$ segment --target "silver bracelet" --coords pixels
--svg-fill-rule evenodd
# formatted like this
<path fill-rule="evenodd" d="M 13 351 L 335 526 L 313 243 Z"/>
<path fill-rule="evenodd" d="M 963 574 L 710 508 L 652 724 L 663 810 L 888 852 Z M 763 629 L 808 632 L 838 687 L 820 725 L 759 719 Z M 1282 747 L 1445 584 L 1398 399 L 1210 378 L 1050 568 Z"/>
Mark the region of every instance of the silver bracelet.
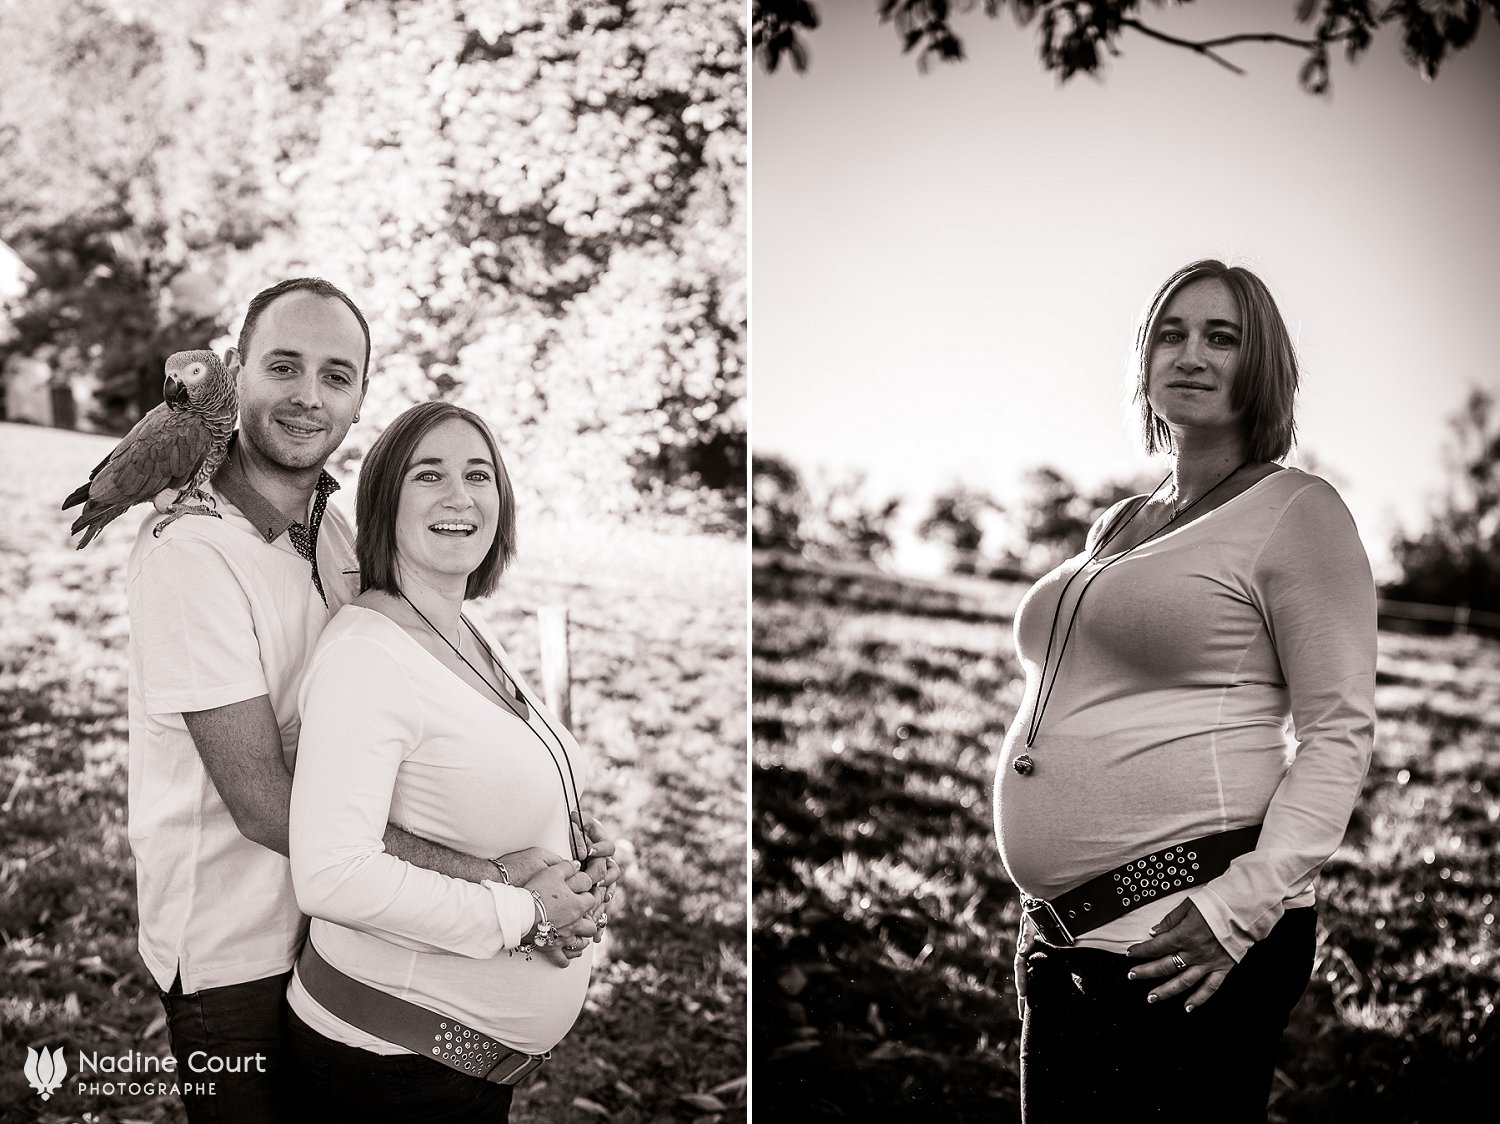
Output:
<path fill-rule="evenodd" d="M 539 948 L 548 946 L 558 943 L 561 939 L 556 926 L 548 920 L 543 900 L 535 890 L 529 890 L 534 900 L 540 919 L 535 926 L 535 935 L 531 943 L 535 947 Z"/>

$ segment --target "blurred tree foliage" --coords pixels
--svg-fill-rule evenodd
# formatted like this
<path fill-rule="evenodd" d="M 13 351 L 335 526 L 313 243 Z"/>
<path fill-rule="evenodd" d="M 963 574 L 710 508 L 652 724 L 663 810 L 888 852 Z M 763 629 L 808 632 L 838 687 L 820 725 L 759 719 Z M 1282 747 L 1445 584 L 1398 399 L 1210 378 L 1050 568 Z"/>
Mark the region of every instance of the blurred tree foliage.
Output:
<path fill-rule="evenodd" d="M 1082 489 L 1060 471 L 1048 465 L 1028 470 L 1024 482 L 1022 499 L 1013 512 L 1010 521 L 1012 542 L 999 551 L 989 568 L 991 573 L 1034 578 L 1047 572 L 1084 549 L 1088 531 L 1096 520 L 1112 505 L 1122 499 L 1150 490 L 1151 484 L 1138 481 L 1109 481 L 1093 489 Z"/>
<path fill-rule="evenodd" d="M 905 52 L 915 52 L 923 69 L 933 60 L 952 62 L 964 59 L 963 42 L 953 28 L 953 16 L 978 9 L 992 19 L 1008 8 L 1019 26 L 1036 24 L 1041 66 L 1065 81 L 1078 73 L 1098 74 L 1108 58 L 1120 56 L 1119 38 L 1127 31 L 1203 55 L 1237 74 L 1244 71 L 1220 53 L 1222 48 L 1244 42 L 1274 42 L 1304 52 L 1298 81 L 1307 93 L 1329 93 L 1331 53 L 1340 49 L 1352 64 L 1368 49 L 1376 33 L 1390 26 L 1400 35 L 1403 57 L 1430 81 L 1447 56 L 1473 42 L 1486 9 L 1500 20 L 1500 5 L 1493 0 L 1396 0 L 1378 4 L 1370 0 L 1296 0 L 1295 17 L 1311 31 L 1306 38 L 1253 30 L 1202 41 L 1177 37 L 1141 20 L 1142 0 L 910 0 L 874 0 L 881 21 L 893 24 Z M 774 71 L 784 56 L 800 71 L 808 65 L 804 35 L 818 26 L 817 9 L 807 0 L 754 0 L 752 13 L 753 43 L 765 70 Z M 1162 8 L 1161 0 L 1151 0 L 1151 8 Z"/>
<path fill-rule="evenodd" d="M 23 59 L 25 98 L 6 96 L 0 112 L 0 231 L 30 263 L 33 246 L 57 226 L 110 206 L 108 222 L 129 238 L 149 336 L 182 339 L 183 315 L 204 312 L 226 330 L 256 290 L 283 276 L 316 273 L 344 287 L 367 313 L 374 343 L 370 397 L 343 455 L 355 462 L 388 420 L 412 401 L 448 397 L 477 410 L 495 425 L 521 492 L 574 515 L 652 512 L 734 530 L 744 525 L 745 93 L 743 9 L 728 0 L 570 0 L 538 5 L 507 0 L 334 0 L 313 9 L 290 0 L 247 0 L 224 7 L 174 0 L 147 6 L 120 0 L 75 0 L 23 9 L 13 1 L 0 9 L 0 50 Z M 34 290 L 30 303 L 69 304 L 82 286 L 56 277 L 50 299 Z"/>
<path fill-rule="evenodd" d="M 810 506 L 813 512 L 807 536 L 825 555 L 849 561 L 882 562 L 888 557 L 893 546 L 893 524 L 901 505 L 900 498 L 877 498 L 870 494 L 866 478 L 861 472 L 815 482 Z"/>
<path fill-rule="evenodd" d="M 194 263 L 254 239 L 265 218 L 241 205 L 246 196 L 234 135 L 224 134 L 213 88 L 193 89 L 194 56 L 186 38 L 204 17 L 189 0 L 167 0 L 151 9 L 165 27 L 177 27 L 175 39 L 142 22 L 126 18 L 104 0 L 60 0 L 56 4 L 0 6 L 0 55 L 7 67 L 0 100 L 0 229 L 36 276 L 28 294 L 9 311 L 17 333 L 1 355 L 45 355 L 60 382 L 86 375 L 97 390 L 89 411 L 96 425 L 121 432 L 161 398 L 162 362 L 170 352 L 217 334 L 218 309 L 176 301 L 181 280 Z"/>
<path fill-rule="evenodd" d="M 1481 610 L 1500 611 L 1500 413 L 1493 393 L 1474 387 L 1462 408 L 1450 420 L 1451 442 L 1448 453 L 1450 480 L 1448 492 L 1435 506 L 1428 529 L 1417 534 L 1399 536 L 1393 544 L 1393 554 L 1402 578 L 1382 591 L 1393 598 L 1433 604 L 1464 605 Z"/>
<path fill-rule="evenodd" d="M 986 492 L 963 484 L 954 484 L 934 497 L 927 515 L 917 527 L 917 534 L 927 540 L 945 545 L 951 553 L 953 571 L 962 574 L 988 573 L 989 569 L 981 555 L 986 537 L 987 525 L 1004 513 L 1004 507 Z"/>
<path fill-rule="evenodd" d="M 809 513 L 809 499 L 798 472 L 787 459 L 767 454 L 757 454 L 753 459 L 751 532 L 753 548 L 801 552 L 806 544 L 803 537 L 803 523 Z"/>
<path fill-rule="evenodd" d="M 366 407 L 376 426 L 415 397 L 450 396 L 491 419 L 522 483 L 550 470 L 552 502 L 577 510 L 630 511 L 644 496 L 668 509 L 681 502 L 689 480 L 744 503 L 744 32 L 737 6 L 718 0 L 522 4 L 479 0 L 431 0 L 419 5 L 358 3 L 327 29 L 339 42 L 316 150 L 293 166 L 305 260 L 363 295 L 383 359 Z"/>
<path fill-rule="evenodd" d="M 1089 529 L 1108 507 L 1125 498 L 1149 491 L 1157 481 L 1108 481 L 1093 489 L 1082 489 L 1056 468 L 1041 466 L 1027 471 L 1020 501 L 1008 508 L 982 490 L 958 482 L 934 496 L 914 531 L 920 537 L 948 548 L 952 571 L 1006 580 L 1031 580 L 1082 551 Z M 881 562 L 894 546 L 895 522 L 903 501 L 872 497 L 862 474 L 807 478 L 784 457 L 760 454 L 753 459 L 752 544 L 757 549 L 785 550 L 816 557 Z"/>
<path fill-rule="evenodd" d="M 29 266 L 35 276 L 31 290 L 14 315 L 10 340 L 0 350 L 0 365 L 11 354 L 32 355 L 49 363 L 54 381 L 93 387 L 90 415 L 95 426 L 122 433 L 162 397 L 164 361 L 185 340 L 211 338 L 217 330 L 214 318 L 157 308 L 153 258 L 140 252 L 128 217 L 119 207 L 64 217 L 54 224 L 31 231 L 25 241 Z"/>
<path fill-rule="evenodd" d="M 758 549 L 788 550 L 808 556 L 848 561 L 881 562 L 888 556 L 893 545 L 894 521 L 902 501 L 872 497 L 862 473 L 807 479 L 785 458 L 761 454 L 753 459 L 753 489 L 752 545 Z"/>

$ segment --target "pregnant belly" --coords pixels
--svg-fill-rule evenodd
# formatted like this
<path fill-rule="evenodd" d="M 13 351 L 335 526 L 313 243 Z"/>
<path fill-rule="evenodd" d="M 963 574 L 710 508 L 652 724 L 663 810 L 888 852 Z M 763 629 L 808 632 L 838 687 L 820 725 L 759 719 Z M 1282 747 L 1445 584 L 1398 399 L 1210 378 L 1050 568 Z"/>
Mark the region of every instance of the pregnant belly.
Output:
<path fill-rule="evenodd" d="M 513 1048 L 535 1054 L 554 1048 L 568 1033 L 583 1008 L 589 982 L 595 945 L 588 944 L 583 956 L 560 968 L 539 956 L 529 960 L 523 955 L 504 952 L 487 960 L 400 948 L 375 936 L 314 919 L 311 937 L 329 963 L 364 983 L 432 1011 L 449 1015 Z"/>
<path fill-rule="evenodd" d="M 1116 744 L 1109 738 L 1044 736 L 1027 752 L 1034 762 L 1033 772 L 1023 777 L 1010 764 L 1022 747 L 1008 743 L 997 774 L 995 789 L 995 829 L 1003 860 L 1014 883 L 1027 894 L 1048 899 L 1158 847 L 1222 829 L 1225 811 L 1210 737 L 1201 736 L 1141 747 Z"/>

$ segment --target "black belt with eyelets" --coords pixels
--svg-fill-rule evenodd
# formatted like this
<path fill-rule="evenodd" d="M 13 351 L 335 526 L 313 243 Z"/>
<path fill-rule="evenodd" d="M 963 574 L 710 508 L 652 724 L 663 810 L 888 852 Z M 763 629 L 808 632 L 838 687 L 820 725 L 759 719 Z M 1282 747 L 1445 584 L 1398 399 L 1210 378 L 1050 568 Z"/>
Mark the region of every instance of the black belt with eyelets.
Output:
<path fill-rule="evenodd" d="M 454 1018 L 435 1013 L 353 979 L 327 963 L 308 938 L 298 959 L 297 974 L 308 994 L 334 1016 L 373 1035 L 456 1070 L 497 1084 L 518 1085 L 540 1067 L 552 1054 L 530 1055 L 510 1048 Z"/>
<path fill-rule="evenodd" d="M 1073 946 L 1077 937 L 1102 926 L 1154 900 L 1221 876 L 1236 857 L 1254 850 L 1262 825 L 1257 824 L 1190 840 L 1150 854 L 1096 877 L 1052 900 L 1022 897 L 1023 911 L 1046 942 L 1055 946 Z"/>

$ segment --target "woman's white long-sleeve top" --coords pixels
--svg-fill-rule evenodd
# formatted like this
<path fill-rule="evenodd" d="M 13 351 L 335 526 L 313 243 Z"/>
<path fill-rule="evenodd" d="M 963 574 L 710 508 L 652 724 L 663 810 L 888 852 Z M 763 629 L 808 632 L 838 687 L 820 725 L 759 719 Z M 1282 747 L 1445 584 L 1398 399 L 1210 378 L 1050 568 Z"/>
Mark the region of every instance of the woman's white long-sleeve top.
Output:
<path fill-rule="evenodd" d="M 537 845 L 569 858 L 569 767 L 580 791 L 586 782 L 580 746 L 529 690 L 529 723 L 461 680 L 388 617 L 352 604 L 341 609 L 325 629 L 305 675 L 299 699 L 302 723 L 289 820 L 291 869 L 298 902 L 312 919 L 309 936 L 328 963 L 355 979 L 484 1031 L 512 1048 L 539 1054 L 561 1041 L 581 1010 L 591 970 L 592 945 L 567 967 L 509 951 L 533 923 L 532 896 L 520 888 L 474 884 L 411 865 L 383 850 L 387 822 L 458 851 L 489 858 Z M 313 1000 L 295 977 L 289 989 L 290 1006 L 311 1026 L 337 1041 L 381 1053 L 404 1052 L 333 1017 Z M 475 621 L 495 655 L 504 661 L 503 648 Z"/>
<path fill-rule="evenodd" d="M 1106 569 L 1085 595 L 1052 688 L 1057 649 L 1089 576 L 1116 557 L 1109 549 L 1091 563 L 1086 551 L 1039 580 L 1023 600 L 1014 623 L 1017 650 L 1027 677 L 1026 695 L 1002 751 L 995 789 L 996 833 L 1008 872 L 1024 893 L 1049 899 L 1145 854 L 1211 833 L 1263 822 L 1257 847 L 1200 888 L 1170 893 L 1080 938 L 1078 944 L 1119 952 L 1149 937 L 1148 929 L 1187 896 L 1236 961 L 1291 907 L 1314 902 L 1313 879 L 1341 841 L 1371 758 L 1377 610 L 1370 568 L 1352 519 L 1333 488 L 1316 476 L 1285 469 L 1272 474 L 1202 517 L 1150 540 Z M 1046 676 L 1051 692 L 1034 745 L 1026 748 L 1055 612 L 1058 624 Z M 1089 537 L 1089 551 L 1141 498 L 1136 496 L 1105 512 Z M 1032 775 L 1020 776 L 1011 765 L 1024 752 L 1036 763 Z"/>

